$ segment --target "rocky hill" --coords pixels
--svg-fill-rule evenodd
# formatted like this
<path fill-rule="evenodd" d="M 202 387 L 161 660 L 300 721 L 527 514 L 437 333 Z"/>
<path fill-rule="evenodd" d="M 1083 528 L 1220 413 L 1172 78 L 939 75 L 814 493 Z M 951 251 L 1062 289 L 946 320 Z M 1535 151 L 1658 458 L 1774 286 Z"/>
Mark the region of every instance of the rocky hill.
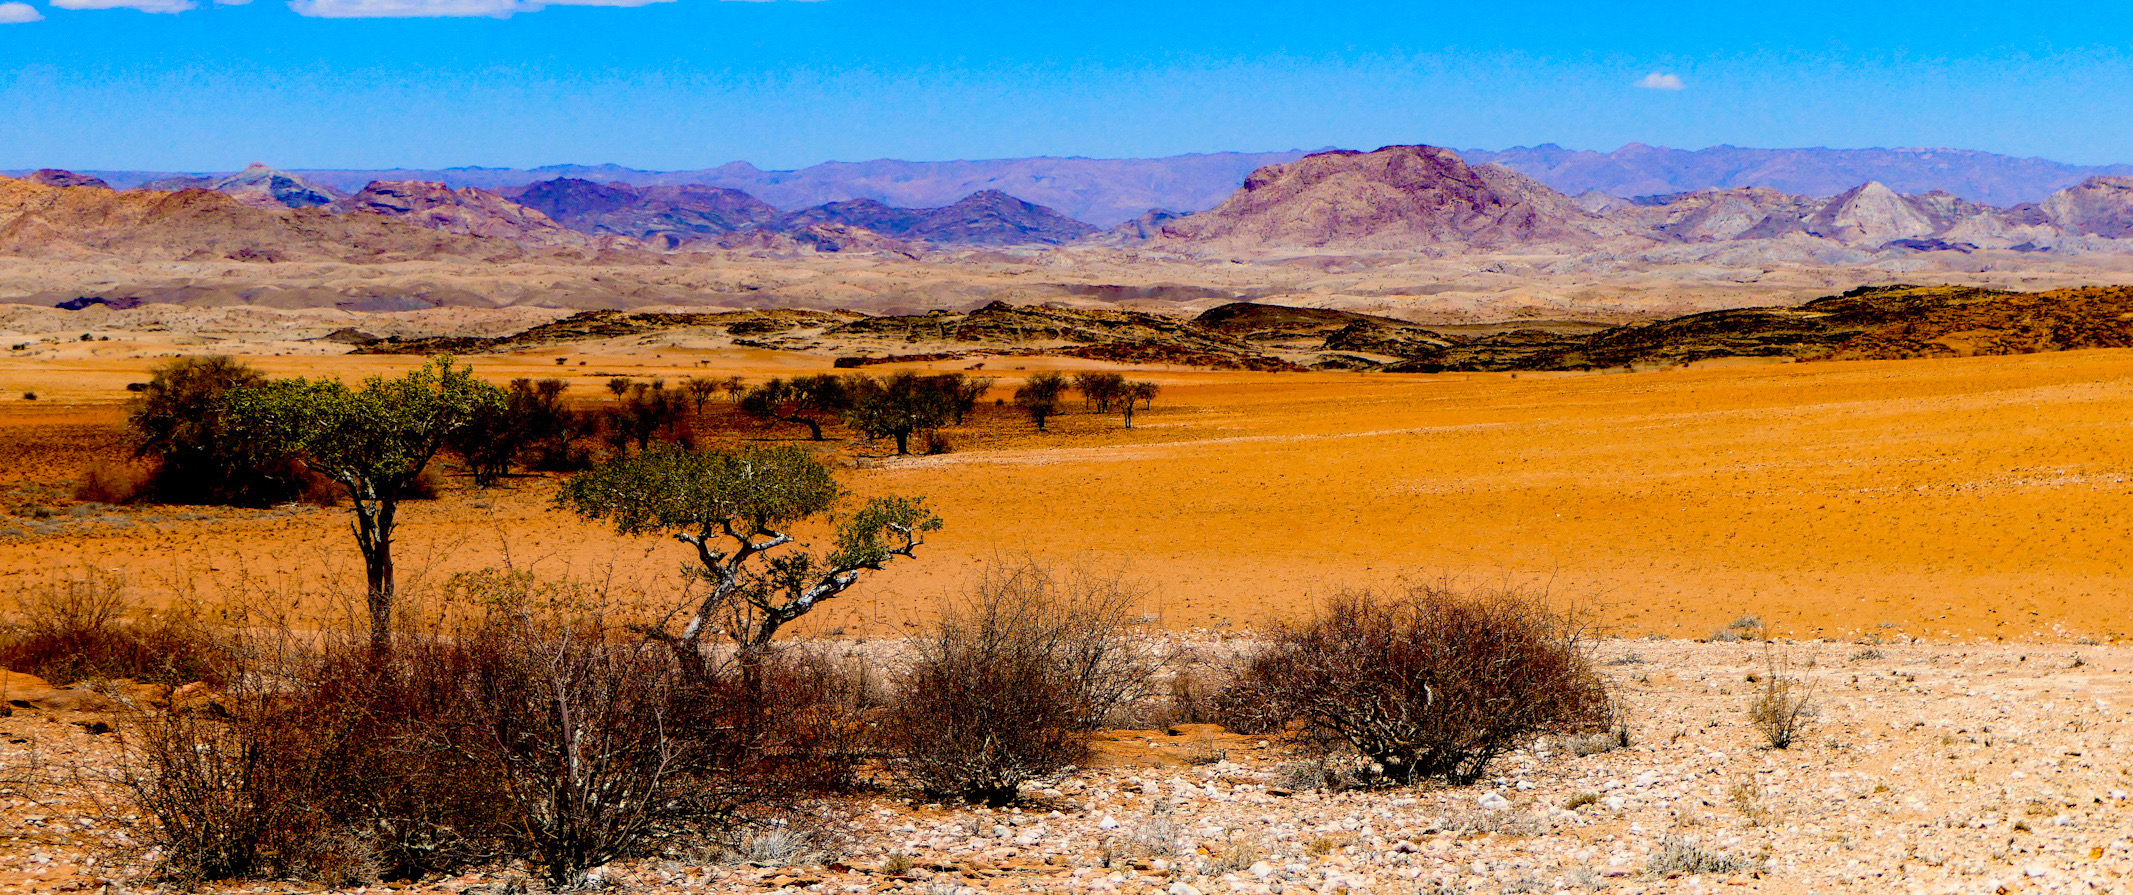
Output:
<path fill-rule="evenodd" d="M 508 241 L 531 247 L 586 246 L 595 242 L 584 235 L 563 227 L 546 215 L 488 191 L 471 188 L 453 189 L 440 183 L 417 181 L 374 181 L 355 194 L 327 207 L 335 213 L 379 216 L 441 232 Z"/>
<path fill-rule="evenodd" d="M 1493 248 L 1535 243 L 1587 245 L 1623 232 L 1619 224 L 1585 211 L 1572 200 L 1504 167 L 1471 168 L 1451 150 L 1428 146 L 1390 146 L 1369 153 L 1336 150 L 1255 171 L 1237 192 L 1213 210 L 1165 224 L 1159 243 L 1206 248 L 1241 249 L 1273 247 L 1342 248 L 1346 249 Z"/>
<path fill-rule="evenodd" d="M 262 162 L 254 162 L 242 171 L 224 177 L 181 177 L 155 181 L 141 185 L 145 189 L 169 191 L 199 188 L 227 194 L 246 204 L 305 208 L 329 205 L 344 195 L 341 191 L 296 174 L 275 169 Z"/>
<path fill-rule="evenodd" d="M 2097 175 L 2133 175 L 2133 165 L 2087 166 L 1955 149 L 1761 149 L 1727 146 L 1685 151 L 1633 142 L 1612 152 L 1574 151 L 1551 144 L 1498 151 L 1466 150 L 1460 153 L 1471 165 L 1502 164 L 1527 174 L 1557 190 L 1572 194 L 1593 190 L 1624 197 L 1758 187 L 1807 196 L 1831 196 L 1870 181 L 1879 181 L 1898 193 L 1913 194 L 1943 190 L 1971 201 L 2004 207 L 2041 200 L 2045 196 Z"/>
<path fill-rule="evenodd" d="M 528 249 L 518 241 L 482 238 L 423 228 L 376 215 L 336 214 L 323 209 L 257 205 L 217 191 L 195 189 L 167 192 L 141 190 L 123 191 L 52 186 L 0 177 L 0 253 L 54 259 L 77 260 L 110 257 L 137 260 L 227 260 L 257 262 L 308 260 L 392 261 L 447 257 L 471 260 L 501 260 L 525 257 Z"/>
<path fill-rule="evenodd" d="M 1953 287 L 1895 286 L 1859 289 L 1789 308 L 1749 308 L 1705 313 L 1576 336 L 1525 330 L 1469 340 L 1414 355 L 1387 368 L 1396 372 L 1559 370 L 1612 369 L 1680 365 L 1719 358 L 1828 359 L 1896 359 L 2017 354 L 2080 349 L 2133 347 L 2133 287 L 2090 288 L 2027 293 Z"/>
<path fill-rule="evenodd" d="M 869 199 L 834 202 L 792 213 L 760 226 L 766 229 L 790 232 L 825 223 L 860 228 L 889 237 L 933 243 L 968 245 L 1064 244 L 1097 232 L 1095 228 L 1045 207 L 1026 202 L 995 189 L 971 194 L 950 205 L 936 208 L 899 208 Z"/>
<path fill-rule="evenodd" d="M 738 190 L 692 184 L 637 187 L 623 182 L 597 183 L 577 178 L 558 178 L 502 191 L 502 195 L 547 215 L 560 225 L 586 234 L 624 236 L 659 247 L 674 248 L 687 241 L 710 238 L 774 222 L 781 214 L 775 207 Z"/>

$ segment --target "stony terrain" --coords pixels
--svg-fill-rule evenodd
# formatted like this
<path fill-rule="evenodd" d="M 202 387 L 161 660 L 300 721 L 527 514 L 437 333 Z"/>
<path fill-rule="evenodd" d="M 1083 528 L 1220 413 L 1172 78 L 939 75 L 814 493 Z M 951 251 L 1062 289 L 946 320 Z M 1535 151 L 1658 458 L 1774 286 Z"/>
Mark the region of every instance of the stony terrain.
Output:
<path fill-rule="evenodd" d="M 1985 893 L 2123 891 L 2133 870 L 2133 728 L 2133 653 L 2122 646 L 1904 642 L 1605 640 L 1596 652 L 1628 704 L 1628 747 L 1596 741 L 1547 741 L 1504 758 L 1477 787 L 1341 791 L 1315 788 L 1315 765 L 1273 743 L 1199 724 L 1105 734 L 1090 766 L 1026 788 L 1022 805 L 998 811 L 917 802 L 896 791 L 825 806 L 720 848 L 612 865 L 601 878 L 630 891 L 1234 893 L 1809 892 Z M 128 724 L 123 715 L 15 706 L 0 728 L 0 888 L 34 892 L 153 888 L 123 809 L 102 809 L 87 799 L 111 768 Z M 1746 707 L 1773 669 L 1810 686 L 1814 716 L 1791 749 L 1769 749 L 1745 720 Z M 501 869 L 412 885 L 402 891 L 501 893 L 523 886 L 523 874 Z M 1218 659 L 1238 643 L 1200 635 L 1165 640 L 1182 654 Z M 280 884 L 217 888 L 221 891 L 290 891 Z M 62 694 L 38 702 L 80 706 Z"/>

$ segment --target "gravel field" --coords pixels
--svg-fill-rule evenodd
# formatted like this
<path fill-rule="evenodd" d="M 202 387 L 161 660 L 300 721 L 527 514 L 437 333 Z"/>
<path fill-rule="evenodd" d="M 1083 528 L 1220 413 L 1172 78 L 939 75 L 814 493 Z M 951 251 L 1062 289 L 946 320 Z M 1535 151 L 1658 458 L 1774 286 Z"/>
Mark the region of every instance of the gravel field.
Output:
<path fill-rule="evenodd" d="M 814 810 L 784 826 L 759 829 L 728 851 L 615 864 L 600 872 L 604 884 L 627 891 L 994 892 L 1330 893 L 1701 892 L 2112 892 L 2133 889 L 2133 767 L 2127 719 L 2133 650 L 2113 645 L 1608 640 L 1597 647 L 1629 710 L 1629 744 L 1545 741 L 1500 760 L 1483 786 L 1338 791 L 1314 787 L 1319 767 L 1266 741 L 1200 725 L 1105 734 L 1090 766 L 1026 790 L 1024 805 L 999 811 L 920 803 L 893 792 Z M 80 891 L 153 887 L 120 819 L 96 810 L 78 776 L 107 773 L 118 759 L 117 736 L 93 731 L 104 716 L 17 708 L 0 730 L 0 891 Z M 1768 749 L 1746 713 L 1773 669 L 1808 686 L 1813 716 L 1791 749 Z M 406 886 L 406 890 L 500 894 L 526 887 L 524 873 L 504 869 Z M 216 890 L 289 892 L 289 883 Z"/>

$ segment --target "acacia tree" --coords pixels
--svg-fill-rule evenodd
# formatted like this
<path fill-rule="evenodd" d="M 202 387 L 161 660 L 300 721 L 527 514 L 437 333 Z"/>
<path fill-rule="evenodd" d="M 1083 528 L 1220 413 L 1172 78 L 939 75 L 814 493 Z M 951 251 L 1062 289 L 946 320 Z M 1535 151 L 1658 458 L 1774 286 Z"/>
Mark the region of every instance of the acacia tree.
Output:
<path fill-rule="evenodd" d="M 1031 376 L 1014 392 L 1014 402 L 1028 413 L 1040 432 L 1047 431 L 1047 420 L 1058 412 L 1060 399 L 1067 387 L 1067 381 L 1061 374 L 1054 372 L 1044 372 Z"/>
<path fill-rule="evenodd" d="M 1122 385 L 1119 395 L 1119 402 L 1125 428 L 1131 429 L 1137 402 L 1145 402 L 1152 407 L 1152 399 L 1159 391 L 1159 386 L 1152 382 L 1144 381 L 1134 381 Z"/>
<path fill-rule="evenodd" d="M 833 548 L 819 554 L 798 548 L 786 529 L 793 524 L 830 514 L 842 497 L 829 467 L 795 444 L 737 451 L 661 448 L 637 456 L 612 460 L 565 480 L 555 503 L 587 519 L 608 521 L 624 535 L 666 533 L 695 548 L 700 568 L 693 570 L 708 590 L 678 633 L 662 629 L 648 633 L 668 644 L 684 662 L 701 663 L 703 638 L 716 630 L 732 640 L 747 654 L 759 654 L 783 626 L 853 586 L 864 571 L 879 570 L 894 557 L 911 557 L 926 533 L 940 529 L 943 523 L 917 498 L 877 497 L 837 524 Z"/>
<path fill-rule="evenodd" d="M 367 600 L 373 646 L 382 650 L 390 646 L 395 589 L 392 547 L 398 503 L 446 441 L 472 419 L 503 401 L 502 391 L 475 378 L 470 367 L 455 367 L 450 356 L 440 356 L 398 378 L 371 377 L 355 390 L 336 380 L 282 379 L 233 390 L 226 401 L 234 426 L 304 463 L 308 468 L 341 486 L 351 498 L 355 518 L 353 529 L 366 566 Z"/>
<path fill-rule="evenodd" d="M 934 376 L 935 380 L 950 399 L 955 425 L 962 425 L 966 417 L 993 385 L 994 381 L 991 377 L 967 377 L 961 373 L 945 373 Z"/>
<path fill-rule="evenodd" d="M 806 426 L 810 432 L 810 440 L 823 441 L 822 419 L 842 413 L 851 406 L 851 395 L 845 379 L 829 373 L 798 377 L 788 380 L 774 378 L 749 391 L 740 401 L 740 408 L 750 415 L 768 421 L 781 421 Z"/>
<path fill-rule="evenodd" d="M 1073 381 L 1076 389 L 1083 394 L 1085 407 L 1092 402 L 1097 413 L 1108 413 L 1113 403 L 1123 398 L 1128 384 L 1121 374 L 1114 372 L 1084 372 L 1075 374 Z"/>
<path fill-rule="evenodd" d="M 870 438 L 895 437 L 898 455 L 908 455 L 910 436 L 940 428 L 954 415 L 957 396 L 950 390 L 955 386 L 941 377 L 930 377 L 903 370 L 882 381 L 863 376 L 853 377 L 849 384 L 851 407 L 846 414 L 847 423 Z"/>
<path fill-rule="evenodd" d="M 683 380 L 683 387 L 692 400 L 694 412 L 700 416 L 707 400 L 721 388 L 719 380 L 709 377 L 690 376 Z"/>

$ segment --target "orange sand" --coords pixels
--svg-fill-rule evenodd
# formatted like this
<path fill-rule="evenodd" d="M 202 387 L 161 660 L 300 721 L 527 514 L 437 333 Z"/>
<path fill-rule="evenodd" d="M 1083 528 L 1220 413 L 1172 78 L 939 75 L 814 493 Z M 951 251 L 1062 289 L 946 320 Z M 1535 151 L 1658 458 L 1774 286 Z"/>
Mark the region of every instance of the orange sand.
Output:
<path fill-rule="evenodd" d="M 1149 611 L 1170 627 L 1253 625 L 1301 611 L 1334 589 L 1440 575 L 1537 586 L 1585 608 L 1610 633 L 1701 636 L 1751 614 L 1780 636 L 2123 637 L 2133 625 L 2124 533 L 2133 522 L 2127 469 L 2133 466 L 2133 351 L 2096 351 L 2003 358 L 1741 366 L 1618 375 L 1382 375 L 1146 371 L 1165 391 L 1130 433 L 1077 407 L 1046 436 L 996 408 L 946 456 L 870 462 L 846 476 L 855 492 L 925 494 L 949 523 L 915 562 L 899 563 L 817 614 L 816 628 L 887 634 L 967 577 L 974 564 L 1027 554 L 1121 570 L 1150 586 Z M 168 508 L 137 508 L 130 528 L 77 524 L 54 536 L 0 538 L 0 585 L 115 569 L 141 590 L 215 598 L 236 589 L 316 607 L 321 592 L 359 587 L 360 571 L 341 510 L 276 513 L 216 510 L 182 521 Z M 545 509 L 552 482 L 526 478 L 495 492 L 460 491 L 404 509 L 400 564 L 417 592 L 453 571 L 503 564 L 612 581 L 625 592 L 672 601 L 685 551 L 671 540 L 621 538 Z M 140 379 L 150 360 L 84 358 L 76 362 L 0 362 L 0 482 L 69 478 L 83 457 L 114 453 L 125 382 Z M 594 371 L 638 376 L 733 372 L 755 376 L 826 367 L 825 359 L 766 352 L 712 357 L 647 349 L 558 368 L 548 356 L 472 358 L 487 376 L 583 375 L 575 395 L 602 395 Z M 418 358 L 265 358 L 254 359 L 272 373 L 364 372 L 405 367 Z M 1016 367 L 1073 362 L 994 360 L 990 373 L 1014 378 Z"/>

